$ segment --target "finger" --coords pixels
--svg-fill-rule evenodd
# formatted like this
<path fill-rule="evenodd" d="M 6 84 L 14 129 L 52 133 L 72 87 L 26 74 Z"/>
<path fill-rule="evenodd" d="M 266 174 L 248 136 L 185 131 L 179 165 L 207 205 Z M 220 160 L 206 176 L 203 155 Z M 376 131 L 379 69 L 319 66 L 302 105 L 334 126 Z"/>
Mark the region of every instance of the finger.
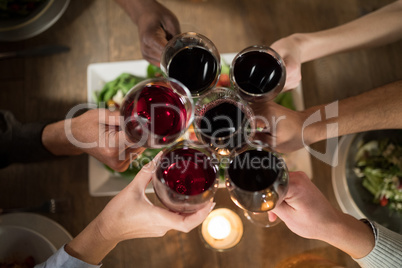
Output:
<path fill-rule="evenodd" d="M 175 15 L 171 14 L 171 16 L 165 16 L 162 21 L 162 26 L 166 33 L 170 34 L 166 36 L 166 39 L 169 40 L 174 36 L 180 33 L 180 24 Z"/>
<path fill-rule="evenodd" d="M 165 224 L 168 228 L 177 230 L 182 232 L 186 232 L 186 233 L 190 231 L 203 222 L 211 210 L 212 210 L 216 203 L 211 202 L 195 213 L 188 215 L 182 215 L 169 211 L 165 210 L 167 209 L 157 208 L 163 210 L 158 213 L 163 217 L 163 219 Z"/>
<path fill-rule="evenodd" d="M 274 222 L 276 221 L 278 217 L 274 212 L 270 211 L 268 213 L 268 218 L 270 222 Z"/>
<path fill-rule="evenodd" d="M 155 26 L 148 30 L 148 32 L 153 33 L 146 36 L 144 36 L 144 43 L 143 52 L 144 56 L 145 56 L 154 62 L 159 62 L 161 58 L 162 53 L 167 43 L 166 34 L 163 28 L 159 25 Z"/>
<path fill-rule="evenodd" d="M 140 192 L 144 192 L 145 189 L 149 183 L 152 178 L 153 175 L 156 170 L 160 157 L 162 154 L 162 152 L 159 152 L 152 161 L 145 165 L 135 177 L 133 180 L 133 186 L 136 190 Z"/>
<path fill-rule="evenodd" d="M 193 229 L 197 226 L 201 224 L 212 210 L 215 207 L 216 203 L 212 203 L 197 211 L 196 213 L 186 216 L 183 222 L 183 224 L 180 231 L 187 232 L 191 231 Z"/>

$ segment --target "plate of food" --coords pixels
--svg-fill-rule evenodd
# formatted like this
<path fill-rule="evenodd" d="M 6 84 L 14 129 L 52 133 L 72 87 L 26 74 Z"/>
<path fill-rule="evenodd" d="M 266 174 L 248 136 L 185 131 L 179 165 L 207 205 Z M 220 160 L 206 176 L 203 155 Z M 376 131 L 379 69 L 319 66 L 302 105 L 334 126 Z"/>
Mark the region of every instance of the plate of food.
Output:
<path fill-rule="evenodd" d="M 145 79 L 162 76 L 162 71 L 157 67 L 144 60 L 136 60 L 134 61 L 112 62 L 98 63 L 90 64 L 87 69 L 87 97 L 89 103 L 101 104 L 110 109 L 118 109 L 126 93 L 136 84 Z M 129 183 L 143 166 L 151 160 L 161 149 L 147 149 L 133 163 L 126 172 L 116 172 L 111 169 L 92 157 L 89 157 L 89 191 L 92 196 L 111 196 L 115 195 Z M 289 170 L 300 170 L 305 172 L 311 177 L 312 173 L 310 156 L 307 150 L 302 149 L 284 156 L 286 162 L 288 166 Z M 276 98 L 276 102 L 294 110 L 304 110 L 304 105 L 301 85 L 295 89 L 281 94 Z M 222 60 L 222 70 L 217 86 L 230 87 L 229 72 L 229 65 L 237 53 L 221 54 Z M 188 131 L 184 134 L 183 139 L 189 139 L 194 138 L 195 134 L 191 126 Z M 146 190 L 147 194 L 154 191 L 150 184 Z M 224 182 L 223 175 L 221 175 L 221 180 L 220 187 L 225 187 Z"/>
<path fill-rule="evenodd" d="M 343 136 L 340 141 L 339 146 L 339 165 L 332 168 L 332 181 L 336 198 L 343 212 L 347 213 L 359 219 L 366 218 L 375 221 L 387 228 L 402 234 L 402 130 L 378 130 Z"/>

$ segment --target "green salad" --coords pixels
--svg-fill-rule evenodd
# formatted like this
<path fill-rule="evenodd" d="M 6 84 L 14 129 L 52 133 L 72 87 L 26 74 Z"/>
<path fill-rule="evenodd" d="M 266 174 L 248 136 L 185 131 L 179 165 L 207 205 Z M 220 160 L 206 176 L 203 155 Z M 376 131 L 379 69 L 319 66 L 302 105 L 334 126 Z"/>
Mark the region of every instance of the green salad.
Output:
<path fill-rule="evenodd" d="M 132 87 L 133 87 L 138 83 L 146 79 L 161 77 L 163 74 L 159 67 L 149 64 L 147 68 L 147 73 L 146 77 L 142 77 L 127 73 L 123 73 L 113 80 L 106 83 L 101 90 L 93 93 L 93 97 L 99 108 L 100 107 L 105 107 L 111 110 L 119 109 L 123 101 L 124 97 Z M 155 157 L 161 149 L 146 149 L 142 154 L 135 159 L 127 170 L 123 172 L 119 172 L 120 175 L 131 179 L 138 173 L 141 168 Z M 222 70 L 217 86 L 226 87 L 231 88 L 229 74 L 230 66 L 226 62 L 222 61 Z M 274 101 L 290 109 L 295 110 L 292 95 L 290 91 L 279 94 Z M 222 168 L 219 176 L 224 180 L 224 173 Z M 118 173 L 109 167 L 105 166 L 111 173 Z"/>
<path fill-rule="evenodd" d="M 378 140 L 374 140 L 367 142 L 360 147 L 355 157 L 356 163 L 354 171 L 357 176 L 361 178 L 363 187 L 369 191 L 373 196 L 373 202 L 382 206 L 387 206 L 393 212 L 402 213 L 402 145 L 394 142 L 387 138 Z"/>

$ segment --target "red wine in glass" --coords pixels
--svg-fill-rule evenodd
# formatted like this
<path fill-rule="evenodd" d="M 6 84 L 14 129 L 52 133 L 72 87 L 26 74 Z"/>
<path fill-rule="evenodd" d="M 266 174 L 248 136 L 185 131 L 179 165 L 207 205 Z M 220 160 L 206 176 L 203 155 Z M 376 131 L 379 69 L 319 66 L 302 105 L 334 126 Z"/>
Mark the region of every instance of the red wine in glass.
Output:
<path fill-rule="evenodd" d="M 237 155 L 229 166 L 228 170 L 228 174 L 235 185 L 244 190 L 253 192 L 263 190 L 273 185 L 282 167 L 276 167 L 281 163 L 277 157 L 270 152 L 253 150 L 249 150 Z"/>
<path fill-rule="evenodd" d="M 176 79 L 182 82 L 190 91 L 194 95 L 198 95 L 207 90 L 212 84 L 216 84 L 218 75 L 217 72 L 219 68 L 218 63 L 216 59 L 211 52 L 204 48 L 196 46 L 189 46 L 191 47 L 186 47 L 176 53 L 171 60 L 167 68 L 167 72 L 168 76 Z"/>
<path fill-rule="evenodd" d="M 196 119 L 194 123 L 195 131 L 197 136 L 203 143 L 207 144 L 221 156 L 228 155 L 232 149 L 243 146 L 246 141 L 250 139 L 254 126 L 252 110 L 248 106 L 234 91 L 226 88 L 215 88 L 200 98 L 197 103 L 195 115 Z"/>
<path fill-rule="evenodd" d="M 193 116 L 193 105 L 190 97 L 190 93 L 176 81 L 170 81 L 164 77 L 160 79 L 148 80 L 139 84 L 135 87 L 126 95 L 121 109 L 121 113 L 124 118 L 125 124 L 125 133 L 132 142 L 139 143 L 145 143 L 139 145 L 146 147 L 156 147 L 170 144 L 182 135 L 191 123 Z M 180 89 L 183 94 L 180 94 Z"/>
<path fill-rule="evenodd" d="M 208 150 L 202 149 L 201 145 L 196 143 L 191 145 L 184 141 L 182 141 L 165 150 L 162 155 L 158 164 L 152 180 L 155 192 L 162 203 L 171 210 L 182 213 L 191 213 L 195 212 L 210 202 L 214 195 L 218 186 L 218 173 L 217 160 Z"/>
<path fill-rule="evenodd" d="M 214 87 L 218 81 L 221 69 L 219 52 L 211 40 L 200 34 L 193 32 L 187 32 L 175 36 L 167 43 L 162 54 L 160 66 L 165 75 L 176 79 L 184 84 L 190 91 L 193 97 L 198 97 Z"/>
<path fill-rule="evenodd" d="M 234 203 L 245 211 L 245 216 L 251 221 L 258 225 L 266 227 L 275 225 L 279 220 L 272 222 L 269 218 L 267 212 L 273 209 L 274 207 L 282 202 L 286 194 L 288 187 L 288 173 L 286 165 L 281 156 L 269 148 L 256 144 L 254 145 L 248 145 L 248 147 L 234 150 L 230 156 L 230 165 L 225 169 L 226 179 L 226 186 Z"/>
<path fill-rule="evenodd" d="M 276 97 L 280 92 L 284 86 L 286 75 L 284 64 L 280 56 L 275 51 L 268 47 L 260 46 L 253 46 L 245 49 L 236 55 L 232 63 L 230 77 L 235 88 L 243 99 L 251 102 L 260 101 L 269 101 Z"/>
<path fill-rule="evenodd" d="M 177 193 L 185 195 L 197 195 L 202 193 L 209 188 L 210 188 L 215 181 L 216 177 L 216 171 L 213 165 L 211 165 L 208 157 L 204 154 L 194 149 L 188 148 L 179 148 L 167 154 L 162 160 L 161 166 L 167 166 L 162 172 L 163 179 L 168 186 Z"/>

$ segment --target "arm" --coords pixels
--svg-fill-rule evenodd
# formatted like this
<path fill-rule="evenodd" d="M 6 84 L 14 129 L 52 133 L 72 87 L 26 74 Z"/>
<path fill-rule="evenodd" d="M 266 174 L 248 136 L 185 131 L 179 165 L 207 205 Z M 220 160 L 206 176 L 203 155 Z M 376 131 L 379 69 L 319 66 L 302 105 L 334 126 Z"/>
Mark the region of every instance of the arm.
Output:
<path fill-rule="evenodd" d="M 302 63 L 306 62 L 337 53 L 358 49 L 379 46 L 394 42 L 402 38 L 402 2 L 399 0 L 367 15 L 340 26 L 325 30 L 311 33 L 297 33 L 281 39 L 272 44 L 271 47 L 281 55 L 285 62 L 288 76 L 286 82 L 285 89 L 295 88 L 300 81 L 301 77 L 300 67 Z"/>
<path fill-rule="evenodd" d="M 0 168 L 5 167 L 12 163 L 18 162 L 23 163 L 37 161 L 41 161 L 53 158 L 55 157 L 43 146 L 41 141 L 42 131 L 48 123 L 41 122 L 22 124 L 16 120 L 13 114 L 9 111 L 0 110 Z"/>
<path fill-rule="evenodd" d="M 43 131 L 42 140 L 44 147 L 54 155 L 58 156 L 65 155 L 77 155 L 86 153 L 96 158 L 100 161 L 106 164 L 117 171 L 123 171 L 127 169 L 131 161 L 140 153 L 145 149 L 141 147 L 132 147 L 126 139 L 124 132 L 120 127 L 120 121 L 119 111 L 111 112 L 106 109 L 95 109 L 87 112 L 77 117 L 57 122 L 46 126 Z"/>
<path fill-rule="evenodd" d="M 115 0 L 126 12 L 137 26 L 140 38 L 141 46 L 141 50 L 144 58 L 154 65 L 159 66 L 161 55 L 163 50 L 169 39 L 180 33 L 180 26 L 177 17 L 169 10 L 161 4 L 154 0 Z"/>
<path fill-rule="evenodd" d="M 270 213 L 273 213 L 283 221 L 291 231 L 305 238 L 322 240 L 340 249 L 355 258 L 361 258 L 367 255 L 374 247 L 374 236 L 372 230 L 364 223 L 350 216 L 339 211 L 332 207 L 323 195 L 303 172 L 291 172 L 289 180 L 289 190 L 283 202 L 273 209 Z"/>
<path fill-rule="evenodd" d="M 400 96 L 402 89 L 402 81 L 398 81 L 352 97 L 345 99 L 331 105 L 321 105 L 312 107 L 304 111 L 293 111 L 272 102 L 263 105 L 255 104 L 253 107 L 255 114 L 266 118 L 266 122 L 261 124 L 267 131 L 256 135 L 256 139 L 262 140 L 268 143 L 279 152 L 290 152 L 319 141 L 348 134 L 372 130 L 383 129 L 402 129 L 402 122 L 400 119 L 402 115 L 402 99 Z M 321 118 L 318 122 L 311 124 L 307 123 L 309 119 L 318 114 Z M 334 117 L 329 117 L 330 113 L 326 113 L 326 107 L 332 107 Z M 326 129 L 331 124 L 335 127 Z"/>
<path fill-rule="evenodd" d="M 119 242 L 130 239 L 148 237 L 161 237 L 168 231 L 173 229 L 184 232 L 188 232 L 200 224 L 206 217 L 213 206 L 213 204 L 207 206 L 195 213 L 190 215 L 181 215 L 153 205 L 147 198 L 144 192 L 146 187 L 149 182 L 154 171 L 154 163 L 160 158 L 160 153 L 152 162 L 144 167 L 137 175 L 131 183 L 109 202 L 102 212 L 76 237 L 70 242 L 65 247 L 66 252 L 72 256 L 85 262 L 91 264 L 99 264 L 102 260 Z"/>

